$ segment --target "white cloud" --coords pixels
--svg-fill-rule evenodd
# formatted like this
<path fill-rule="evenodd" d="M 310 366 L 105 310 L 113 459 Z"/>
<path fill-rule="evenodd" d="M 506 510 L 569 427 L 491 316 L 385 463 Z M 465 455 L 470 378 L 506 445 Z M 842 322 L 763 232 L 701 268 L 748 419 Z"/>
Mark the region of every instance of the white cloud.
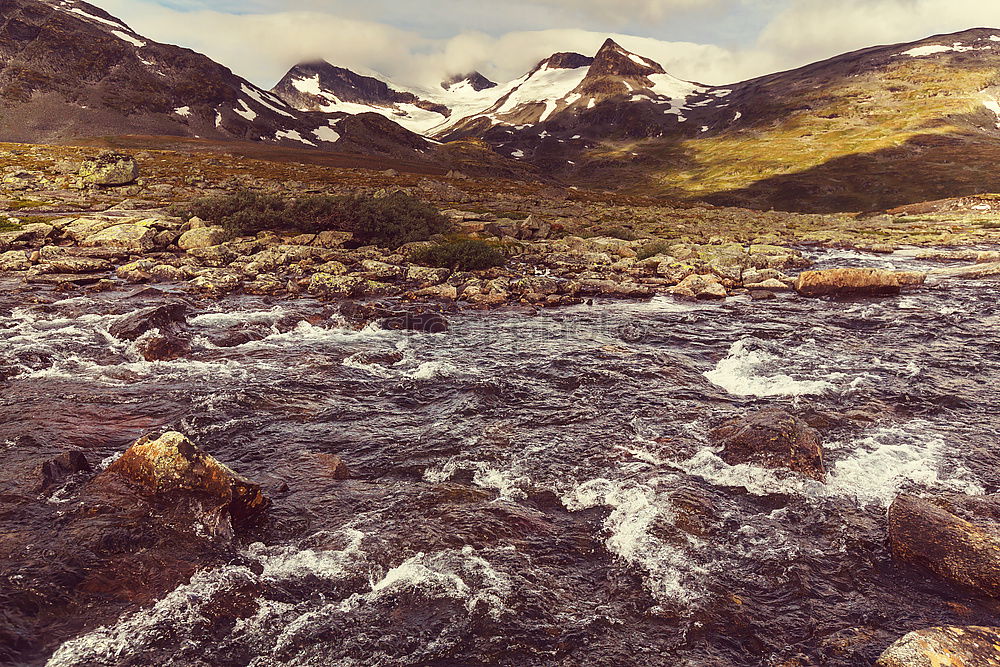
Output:
<path fill-rule="evenodd" d="M 155 0 L 99 0 L 108 11 L 132 24 L 142 34 L 161 42 L 176 43 L 200 51 L 263 87 L 270 87 L 296 62 L 319 58 L 359 71 L 379 71 L 405 84 L 432 85 L 447 75 L 475 69 L 500 82 L 520 76 L 536 62 L 558 50 L 593 54 L 610 33 L 585 29 L 506 30 L 497 35 L 469 30 L 453 36 L 429 37 L 415 29 L 406 29 L 364 18 L 366 12 L 375 13 L 388 0 L 369 0 L 364 4 L 339 0 L 251 0 L 240 13 L 204 9 L 174 10 L 155 4 Z M 747 16 L 768 17 L 758 35 L 744 35 L 742 47 L 664 40 L 611 33 L 625 47 L 657 61 L 676 76 L 709 84 L 725 84 L 792 67 L 865 46 L 920 39 L 930 34 L 1000 24 L 1000 4 L 981 0 L 699 0 L 499 0 L 488 6 L 454 0 L 434 0 L 419 5 L 429 23 L 441 15 L 443 26 L 451 25 L 452 10 L 466 22 L 497 27 L 491 16 L 510 16 L 516 7 L 533 9 L 524 21 L 534 25 L 593 25 L 565 18 L 573 13 L 607 17 L 602 25 L 617 25 L 616 17 L 658 19 L 674 11 L 741 12 Z M 204 0 L 188 0 L 189 4 L 201 7 Z"/>

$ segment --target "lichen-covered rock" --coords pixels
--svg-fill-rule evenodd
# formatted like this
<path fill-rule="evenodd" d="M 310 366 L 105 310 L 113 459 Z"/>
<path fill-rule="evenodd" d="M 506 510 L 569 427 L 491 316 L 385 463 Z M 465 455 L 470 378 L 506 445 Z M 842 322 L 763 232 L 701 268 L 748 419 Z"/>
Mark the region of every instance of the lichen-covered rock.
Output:
<path fill-rule="evenodd" d="M 56 272 L 69 273 L 110 272 L 114 267 L 109 261 L 99 258 L 79 256 L 64 255 L 66 256 L 55 257 L 45 260 L 45 264 L 52 268 Z"/>
<path fill-rule="evenodd" d="M 121 224 L 108 227 L 83 239 L 81 245 L 85 247 L 100 247 L 119 248 L 137 254 L 151 250 L 155 245 L 156 230 L 151 227 L 137 224 Z"/>
<path fill-rule="evenodd" d="M 691 299 L 708 300 L 723 300 L 729 295 L 717 276 L 706 273 L 706 275 L 690 275 L 675 286 L 670 291 L 673 295 Z"/>
<path fill-rule="evenodd" d="M 334 275 L 322 272 L 317 272 L 311 277 L 308 287 L 308 292 L 314 296 L 335 297 L 349 297 L 358 294 L 363 288 L 364 280 L 356 276 L 350 275 Z"/>
<path fill-rule="evenodd" d="M 160 264 L 151 268 L 148 272 L 151 279 L 160 282 L 179 282 L 187 279 L 187 274 L 183 269 L 173 266 L 165 264 Z"/>
<path fill-rule="evenodd" d="M 186 251 L 194 249 L 205 248 L 223 243 L 228 237 L 226 230 L 218 226 L 208 226 L 206 227 L 199 227 L 190 229 L 182 234 L 177 241 L 178 247 Z"/>
<path fill-rule="evenodd" d="M 178 493 L 182 495 L 193 494 L 218 502 L 219 507 L 225 509 L 234 522 L 238 523 L 258 516 L 268 508 L 270 503 L 259 485 L 238 474 L 195 445 L 180 432 L 168 432 L 155 439 L 149 436 L 139 439 L 119 458 L 108 467 L 104 474 L 119 475 L 157 495 Z"/>
<path fill-rule="evenodd" d="M 110 151 L 106 151 L 95 157 L 85 160 L 80 167 L 79 176 L 87 183 L 104 186 L 121 186 L 133 183 L 139 178 L 139 169 L 134 159 L 130 156 Z"/>
<path fill-rule="evenodd" d="M 31 269 L 32 265 L 24 251 L 13 250 L 0 254 L 0 271 L 26 271 Z"/>
<path fill-rule="evenodd" d="M 825 477 L 822 448 L 819 433 L 805 422 L 781 410 L 768 409 L 747 417 L 730 420 L 712 431 L 709 438 L 717 445 L 723 447 L 721 458 L 731 465 L 746 463 L 772 469 L 788 469 L 822 482 Z"/>
<path fill-rule="evenodd" d="M 824 296 L 870 296 L 898 294 L 903 288 L 923 285 L 927 274 L 916 272 L 899 272 L 876 269 L 852 268 L 843 268 L 818 271 L 808 271 L 801 273 L 795 284 L 796 291 L 803 296 L 817 297 Z"/>
<path fill-rule="evenodd" d="M 921 498 L 905 494 L 897 497 L 891 505 L 888 514 L 888 541 L 894 560 L 923 567 L 943 578 L 967 588 L 992 597 L 1000 597 L 1000 504 L 994 498 L 950 495 Z"/>
<path fill-rule="evenodd" d="M 1000 628 L 992 627 L 969 626 L 965 627 L 938 627 L 919 630 L 909 633 L 888 648 L 877 660 L 876 667 L 1000 667 Z"/>
<path fill-rule="evenodd" d="M 425 287 L 438 284 L 446 280 L 450 272 L 446 269 L 440 268 L 432 268 L 414 265 L 407 268 L 406 273 L 406 280 L 418 283 Z"/>
<path fill-rule="evenodd" d="M 206 266 L 218 268 L 227 266 L 236 259 L 237 254 L 225 244 L 202 247 L 192 248 L 187 251 L 189 255 L 197 259 L 199 263 Z"/>
<path fill-rule="evenodd" d="M 240 287 L 242 281 L 240 277 L 223 271 L 215 270 L 207 270 L 189 281 L 189 284 L 194 291 L 211 295 L 221 295 L 231 293 Z"/>

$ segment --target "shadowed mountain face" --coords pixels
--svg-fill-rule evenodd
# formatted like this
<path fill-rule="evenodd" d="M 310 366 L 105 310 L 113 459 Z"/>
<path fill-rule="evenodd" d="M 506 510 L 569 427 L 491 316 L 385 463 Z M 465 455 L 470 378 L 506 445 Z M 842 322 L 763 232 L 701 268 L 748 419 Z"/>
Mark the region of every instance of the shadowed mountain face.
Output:
<path fill-rule="evenodd" d="M 311 114 L 299 112 L 278 97 L 256 87 L 209 58 L 186 49 L 152 42 L 98 7 L 76 0 L 4 0 L 0 5 L 0 132 L 6 140 L 56 142 L 83 136 L 135 134 L 193 136 L 215 139 L 244 139 L 292 146 L 336 149 L 343 132 L 335 128 L 345 114 Z M 412 153 L 412 145 L 428 146 L 420 137 L 407 137 L 402 145 L 390 147 L 394 154 Z M 359 150 L 369 150 L 364 137 L 352 136 L 349 142 Z M 377 139 L 383 147 L 390 142 L 384 136 Z"/>

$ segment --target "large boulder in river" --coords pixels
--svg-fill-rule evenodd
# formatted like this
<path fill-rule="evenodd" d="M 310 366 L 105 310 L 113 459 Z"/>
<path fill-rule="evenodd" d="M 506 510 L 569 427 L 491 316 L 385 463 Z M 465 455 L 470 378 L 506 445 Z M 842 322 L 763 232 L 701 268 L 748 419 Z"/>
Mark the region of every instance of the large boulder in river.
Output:
<path fill-rule="evenodd" d="M 130 156 L 110 151 L 106 151 L 97 156 L 85 160 L 80 167 L 79 176 L 87 183 L 103 186 L 121 186 L 133 183 L 138 179 L 139 169 L 134 159 Z"/>
<path fill-rule="evenodd" d="M 897 497 L 891 505 L 888 514 L 888 541 L 894 559 L 924 568 L 951 582 L 988 596 L 1000 597 L 1000 504 L 995 498 L 952 495 L 923 498 L 903 494 Z"/>
<path fill-rule="evenodd" d="M 715 444 L 724 447 L 720 457 L 730 465 L 747 464 L 774 469 L 788 469 L 822 482 L 825 478 L 821 441 L 819 433 L 805 422 L 781 410 L 770 409 L 742 418 L 734 419 L 724 423 L 711 432 L 710 437 Z"/>
<path fill-rule="evenodd" d="M 169 332 L 175 333 L 185 326 L 186 320 L 187 305 L 181 301 L 168 304 L 140 309 L 124 317 L 109 328 L 109 333 L 120 340 L 136 340 L 145 333 L 153 329 L 158 329 L 161 334 Z"/>
<path fill-rule="evenodd" d="M 137 441 L 119 458 L 110 465 L 104 474 L 122 476 L 159 496 L 185 495 L 208 509 L 222 510 L 222 517 L 228 516 L 236 524 L 258 516 L 271 505 L 259 485 L 241 476 L 196 446 L 180 432 L 168 432 L 156 439 L 146 436 Z"/>
<path fill-rule="evenodd" d="M 927 274 L 916 272 L 901 272 L 863 268 L 842 268 L 817 271 L 807 271 L 800 274 L 795 284 L 796 291 L 803 296 L 815 297 L 826 296 L 871 296 L 899 294 L 902 288 L 923 285 Z"/>
<path fill-rule="evenodd" d="M 876 667 L 1000 667 L 1000 628 L 990 627 L 969 626 L 965 627 L 936 627 L 911 632 L 889 647 L 877 660 Z"/>

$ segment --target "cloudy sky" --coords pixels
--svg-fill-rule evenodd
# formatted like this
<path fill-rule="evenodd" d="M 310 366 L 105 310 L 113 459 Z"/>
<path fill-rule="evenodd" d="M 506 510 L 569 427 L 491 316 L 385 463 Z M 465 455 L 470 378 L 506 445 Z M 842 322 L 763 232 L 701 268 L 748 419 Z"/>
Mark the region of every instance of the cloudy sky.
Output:
<path fill-rule="evenodd" d="M 518 77 L 539 60 L 556 51 L 576 51 L 592 54 L 608 36 L 614 36 L 627 48 L 657 60 L 676 76 L 709 84 L 725 84 L 803 64 L 865 46 L 914 40 L 973 27 L 1000 27 L 1000 0 L 488 0 L 89 0 L 129 23 L 135 30 L 157 41 L 179 44 L 206 54 L 267 89 L 298 61 L 320 58 L 361 71 L 381 72 L 403 83 L 432 86 L 446 75 L 476 69 L 501 82 Z"/>

